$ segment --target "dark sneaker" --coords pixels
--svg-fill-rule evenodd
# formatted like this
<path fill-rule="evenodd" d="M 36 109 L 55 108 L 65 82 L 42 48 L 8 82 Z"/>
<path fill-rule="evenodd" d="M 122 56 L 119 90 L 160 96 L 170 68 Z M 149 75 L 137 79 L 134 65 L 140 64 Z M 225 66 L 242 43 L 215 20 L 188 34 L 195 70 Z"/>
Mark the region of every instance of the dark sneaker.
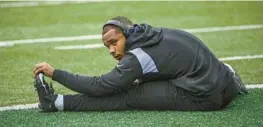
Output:
<path fill-rule="evenodd" d="M 247 89 L 244 84 L 240 77 L 236 72 L 235 74 L 235 78 L 240 87 L 239 95 L 240 94 L 247 94 L 248 93 Z"/>
<path fill-rule="evenodd" d="M 230 71 L 234 73 L 234 76 L 235 80 L 238 84 L 240 88 L 239 94 L 247 94 L 248 93 L 247 89 L 244 84 L 237 72 L 233 69 L 231 65 L 224 63 L 230 70 Z"/>
<path fill-rule="evenodd" d="M 38 107 L 44 111 L 42 112 L 53 112 L 58 111 L 54 104 L 55 100 L 57 96 L 54 92 L 54 89 L 52 87 L 52 83 L 49 87 L 49 84 L 44 80 L 44 76 L 43 73 L 39 73 L 41 74 L 38 74 L 35 81 L 34 86 L 35 87 L 38 94 L 39 100 L 40 103 Z"/>

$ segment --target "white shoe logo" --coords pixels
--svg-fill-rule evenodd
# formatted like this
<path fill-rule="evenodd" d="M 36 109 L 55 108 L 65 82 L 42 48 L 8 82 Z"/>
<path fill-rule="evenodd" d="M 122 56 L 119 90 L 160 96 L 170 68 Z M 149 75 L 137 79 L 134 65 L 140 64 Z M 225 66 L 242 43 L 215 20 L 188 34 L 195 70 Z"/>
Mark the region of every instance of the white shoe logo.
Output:
<path fill-rule="evenodd" d="M 117 65 L 117 69 L 118 68 L 122 66 L 124 65 L 122 63 L 121 65 Z"/>

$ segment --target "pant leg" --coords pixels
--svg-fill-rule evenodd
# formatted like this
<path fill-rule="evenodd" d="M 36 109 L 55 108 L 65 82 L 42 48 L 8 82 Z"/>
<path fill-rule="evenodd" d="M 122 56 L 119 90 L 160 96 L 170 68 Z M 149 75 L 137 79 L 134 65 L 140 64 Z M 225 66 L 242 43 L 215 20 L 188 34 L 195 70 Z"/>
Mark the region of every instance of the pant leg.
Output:
<path fill-rule="evenodd" d="M 170 81 L 159 81 L 155 82 L 149 82 L 137 87 L 130 91 L 129 92 L 129 99 L 126 103 L 133 109 L 154 110 L 170 110 L 185 111 L 189 111 L 206 110 L 207 108 L 199 102 L 194 100 L 186 91 L 176 86 L 171 84 Z M 207 103 L 207 105 L 209 104 L 211 108 L 212 107 L 217 107 L 219 106 L 212 103 Z M 204 104 L 204 102 L 201 103 Z"/>
<path fill-rule="evenodd" d="M 107 111 L 116 110 L 114 111 L 121 110 L 126 110 L 131 109 L 127 106 L 126 102 L 127 98 L 127 93 L 123 92 L 122 93 L 118 93 L 111 96 L 105 97 L 91 97 L 85 94 L 66 95 L 64 95 L 64 111 Z"/>
<path fill-rule="evenodd" d="M 105 97 L 90 97 L 84 94 L 68 95 L 64 95 L 64 110 L 69 111 L 95 111 L 118 110 L 129 110 L 133 109 L 150 110 L 199 110 L 201 105 L 193 101 L 187 96 L 185 91 L 172 85 L 169 81 L 157 81 L 155 82 L 150 82 L 142 84 L 133 88 L 126 92 L 117 93 L 111 96 Z"/>
<path fill-rule="evenodd" d="M 152 110 L 170 110 L 175 109 L 176 105 L 176 101 L 175 96 L 179 96 L 176 92 L 176 90 L 172 88 L 169 82 L 170 81 L 158 81 L 154 82 L 148 82 L 137 86 L 128 92 L 129 96 L 128 95 L 127 105 L 133 109 Z"/>

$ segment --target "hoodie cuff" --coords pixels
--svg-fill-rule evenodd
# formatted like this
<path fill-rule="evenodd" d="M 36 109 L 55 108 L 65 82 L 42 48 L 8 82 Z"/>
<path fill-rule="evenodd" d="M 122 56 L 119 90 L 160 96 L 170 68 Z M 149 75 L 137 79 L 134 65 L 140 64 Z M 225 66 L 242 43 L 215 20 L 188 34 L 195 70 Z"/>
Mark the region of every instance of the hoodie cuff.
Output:
<path fill-rule="evenodd" d="M 55 69 L 52 76 L 52 80 L 57 81 L 58 81 L 58 80 L 61 76 L 62 73 L 61 70 L 57 69 Z"/>

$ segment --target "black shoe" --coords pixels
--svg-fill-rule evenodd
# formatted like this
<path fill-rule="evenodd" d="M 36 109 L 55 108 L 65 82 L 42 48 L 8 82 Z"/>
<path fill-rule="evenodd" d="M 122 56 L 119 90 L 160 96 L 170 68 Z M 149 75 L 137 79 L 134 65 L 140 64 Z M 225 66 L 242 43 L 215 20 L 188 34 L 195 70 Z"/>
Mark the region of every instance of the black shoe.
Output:
<path fill-rule="evenodd" d="M 247 94 L 248 93 L 247 89 L 244 84 L 240 77 L 236 72 L 235 74 L 235 79 L 238 84 L 239 84 L 240 88 L 239 94 Z"/>
<path fill-rule="evenodd" d="M 241 79 L 241 78 L 238 74 L 232 67 L 231 65 L 224 63 L 234 75 L 234 79 L 237 84 L 239 85 L 240 89 L 238 93 L 239 94 L 247 94 L 248 93 L 247 89 L 244 84 L 242 80 Z"/>
<path fill-rule="evenodd" d="M 39 73 L 41 74 L 38 74 L 35 81 L 34 86 L 35 87 L 38 94 L 40 104 L 37 106 L 42 110 L 44 111 L 42 112 L 54 112 L 58 111 L 54 104 L 55 101 L 57 97 L 58 96 L 54 93 L 54 89 L 52 88 L 52 84 L 49 86 L 47 82 L 44 80 L 44 76 L 43 73 Z"/>

